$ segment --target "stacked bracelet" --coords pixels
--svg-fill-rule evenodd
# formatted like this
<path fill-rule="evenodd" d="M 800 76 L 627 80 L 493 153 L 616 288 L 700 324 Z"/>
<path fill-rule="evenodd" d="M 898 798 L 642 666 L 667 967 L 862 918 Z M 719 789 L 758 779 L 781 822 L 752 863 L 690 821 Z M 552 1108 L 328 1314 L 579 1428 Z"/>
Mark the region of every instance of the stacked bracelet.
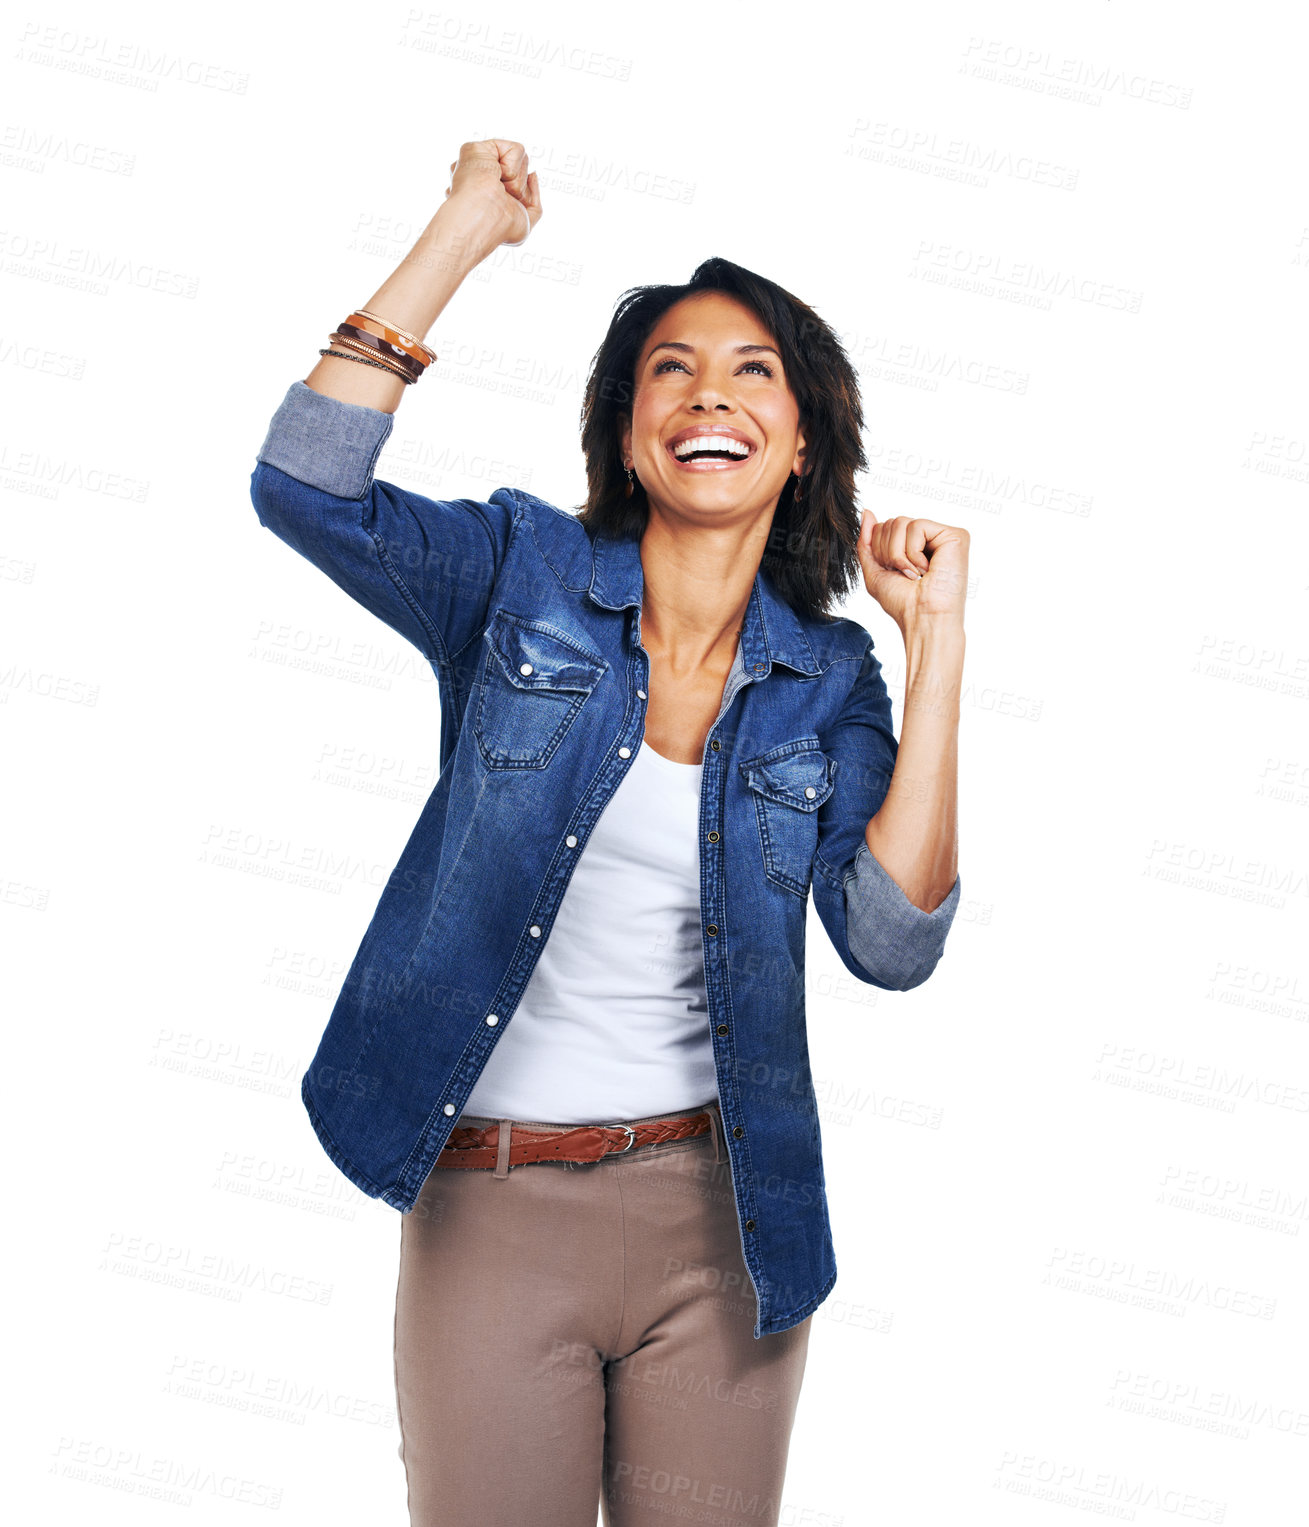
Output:
<path fill-rule="evenodd" d="M 362 308 L 352 311 L 329 337 L 329 343 L 340 346 L 341 350 L 323 349 L 319 354 L 371 364 L 399 376 L 407 385 L 417 381 L 428 365 L 437 359 L 436 353 L 415 336 Z"/>

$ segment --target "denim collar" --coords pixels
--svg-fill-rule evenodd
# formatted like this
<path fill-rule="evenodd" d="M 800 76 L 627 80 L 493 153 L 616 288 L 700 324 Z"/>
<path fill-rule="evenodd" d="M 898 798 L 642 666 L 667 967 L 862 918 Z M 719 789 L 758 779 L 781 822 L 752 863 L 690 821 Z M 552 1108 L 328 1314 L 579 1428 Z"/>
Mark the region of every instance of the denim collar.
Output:
<path fill-rule="evenodd" d="M 737 655 L 743 669 L 757 679 L 766 676 L 775 662 L 800 673 L 813 676 L 823 671 L 813 652 L 802 620 L 773 587 L 761 568 L 756 574 Z M 587 593 L 593 602 L 611 610 L 642 605 L 644 581 L 639 538 L 616 539 L 601 530 L 592 544 L 592 579 Z"/>

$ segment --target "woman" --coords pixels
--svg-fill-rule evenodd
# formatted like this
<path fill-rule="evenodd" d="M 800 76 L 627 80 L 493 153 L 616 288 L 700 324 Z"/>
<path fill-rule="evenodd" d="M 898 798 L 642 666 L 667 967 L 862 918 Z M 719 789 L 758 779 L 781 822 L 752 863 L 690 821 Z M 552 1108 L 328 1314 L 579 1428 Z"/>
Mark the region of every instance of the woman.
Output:
<path fill-rule="evenodd" d="M 276 413 L 251 480 L 259 520 L 425 653 L 438 675 L 442 718 L 440 777 L 371 920 L 301 1090 L 321 1145 L 354 1184 L 402 1212 L 395 1329 L 396 1389 L 412 1522 L 592 1527 L 598 1500 L 613 1527 L 684 1517 L 775 1524 L 812 1315 L 836 1280 L 804 1023 L 804 937 L 808 896 L 854 979 L 891 991 L 920 985 L 937 965 L 957 905 L 955 767 L 968 535 L 925 519 L 857 522 L 852 477 L 863 462 L 857 380 L 832 331 L 794 296 L 726 260 L 705 261 L 688 285 L 628 292 L 593 363 L 583 414 L 589 497 L 577 515 L 516 489 L 439 503 L 372 477 L 401 396 L 435 358 L 423 339 L 464 277 L 502 243 L 522 243 L 541 216 L 539 187 L 520 143 L 464 143 L 442 206 L 398 271 L 340 326 Z M 828 609 L 852 585 L 856 570 L 906 639 L 906 709 L 900 744 L 869 633 Z"/>

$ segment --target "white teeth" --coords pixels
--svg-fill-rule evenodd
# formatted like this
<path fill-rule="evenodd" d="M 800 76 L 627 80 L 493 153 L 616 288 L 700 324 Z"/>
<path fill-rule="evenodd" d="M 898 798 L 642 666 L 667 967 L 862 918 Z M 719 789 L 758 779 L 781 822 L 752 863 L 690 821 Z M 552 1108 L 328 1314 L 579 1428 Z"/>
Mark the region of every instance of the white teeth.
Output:
<path fill-rule="evenodd" d="M 673 448 L 673 453 L 677 459 L 682 459 L 697 450 L 710 450 L 727 451 L 740 457 L 747 457 L 750 453 L 750 447 L 745 442 L 735 438 L 721 435 L 710 435 L 687 439 L 680 442 Z"/>

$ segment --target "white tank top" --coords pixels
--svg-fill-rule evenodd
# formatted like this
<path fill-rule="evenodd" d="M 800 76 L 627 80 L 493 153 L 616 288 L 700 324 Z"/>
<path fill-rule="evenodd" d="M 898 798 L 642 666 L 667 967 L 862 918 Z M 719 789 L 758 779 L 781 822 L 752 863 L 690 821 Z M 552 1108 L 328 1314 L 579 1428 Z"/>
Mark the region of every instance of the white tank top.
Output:
<path fill-rule="evenodd" d="M 545 1123 L 609 1122 L 701 1107 L 717 1097 L 700 926 L 699 814 L 702 765 L 670 761 L 645 742 L 585 844 L 527 987 L 463 1108 L 468 1115 Z"/>

